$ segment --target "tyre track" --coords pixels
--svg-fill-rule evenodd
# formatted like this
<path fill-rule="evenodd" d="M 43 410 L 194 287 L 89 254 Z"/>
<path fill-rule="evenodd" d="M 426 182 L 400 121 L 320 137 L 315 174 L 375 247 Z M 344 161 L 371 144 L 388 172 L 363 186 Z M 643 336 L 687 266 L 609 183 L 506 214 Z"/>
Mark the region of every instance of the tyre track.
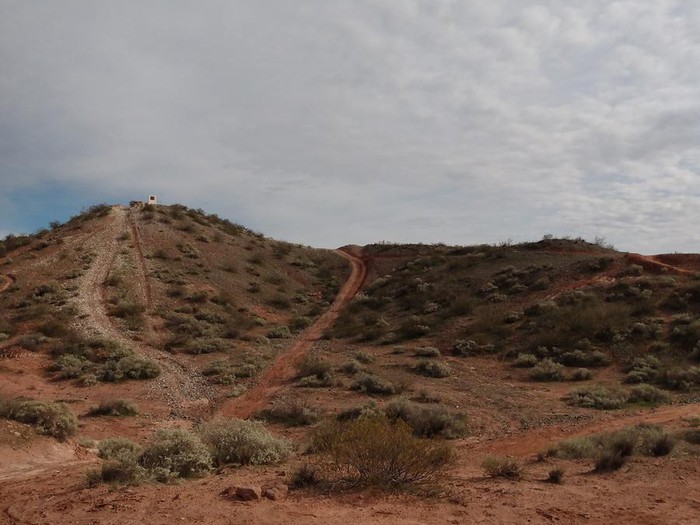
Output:
<path fill-rule="evenodd" d="M 360 290 L 367 276 L 367 267 L 363 258 L 359 256 L 355 247 L 346 247 L 334 251 L 339 255 L 347 259 L 352 267 L 351 273 L 346 282 L 341 289 L 329 309 L 301 334 L 300 338 L 287 350 L 279 356 L 275 360 L 262 377 L 256 386 L 237 399 L 226 401 L 220 408 L 221 414 L 225 416 L 233 416 L 245 419 L 266 407 L 288 384 L 295 377 L 298 365 L 306 355 L 315 341 L 319 340 L 325 330 L 332 326 L 340 313 Z"/>

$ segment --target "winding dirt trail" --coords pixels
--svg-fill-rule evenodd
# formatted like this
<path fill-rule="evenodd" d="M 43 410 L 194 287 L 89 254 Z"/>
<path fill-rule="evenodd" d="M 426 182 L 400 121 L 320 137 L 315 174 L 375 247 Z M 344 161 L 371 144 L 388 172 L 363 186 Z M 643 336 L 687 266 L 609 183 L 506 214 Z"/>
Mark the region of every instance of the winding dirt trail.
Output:
<path fill-rule="evenodd" d="M 330 307 L 317 321 L 304 331 L 296 342 L 273 362 L 256 386 L 237 399 L 229 400 L 221 406 L 220 413 L 224 416 L 233 416 L 245 419 L 266 407 L 288 384 L 296 375 L 298 366 L 312 346 L 334 322 L 342 310 L 360 290 L 365 281 L 367 274 L 367 267 L 359 252 L 359 247 L 345 247 L 334 251 L 349 261 L 352 267 L 351 274 Z"/>
<path fill-rule="evenodd" d="M 107 313 L 104 283 L 113 267 L 121 245 L 116 238 L 130 229 L 134 231 L 136 227 L 128 211 L 120 206 L 115 206 L 107 219 L 105 228 L 95 233 L 86 243 L 86 249 L 91 250 L 95 256 L 88 269 L 79 280 L 77 304 L 82 320 L 78 326 L 86 335 L 102 337 L 117 342 L 141 355 L 154 359 L 161 367 L 161 374 L 148 385 L 153 397 L 163 398 L 174 415 L 182 415 L 182 410 L 194 404 L 203 404 L 208 405 L 214 394 L 211 388 L 201 376 L 181 363 L 173 356 L 152 346 L 146 342 L 133 339 L 117 328 Z M 150 289 L 147 283 L 148 277 L 139 236 L 135 235 L 133 240 L 139 257 L 139 270 L 137 277 L 136 290 L 142 304 L 149 306 Z M 154 332 L 150 318 L 150 313 L 146 311 L 144 334 L 149 340 Z"/>

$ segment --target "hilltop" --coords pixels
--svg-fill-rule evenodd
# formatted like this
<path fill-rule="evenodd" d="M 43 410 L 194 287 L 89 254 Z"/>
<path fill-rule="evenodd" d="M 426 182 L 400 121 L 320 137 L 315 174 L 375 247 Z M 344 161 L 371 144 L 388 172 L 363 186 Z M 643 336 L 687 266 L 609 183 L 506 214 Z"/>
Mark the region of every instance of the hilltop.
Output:
<path fill-rule="evenodd" d="M 682 522 L 698 512 L 691 488 L 700 480 L 697 470 L 700 375 L 700 255 L 684 254 L 641 256 L 579 239 L 545 239 L 531 243 L 469 246 L 375 244 L 324 250 L 277 241 L 222 218 L 182 206 L 96 206 L 34 235 L 0 240 L 0 415 L 0 488 L 12 497 L 0 502 L 7 523 L 50 523 L 63 518 L 86 524 L 98 514 L 101 522 L 168 522 L 174 514 L 190 521 L 226 522 L 226 516 L 271 523 L 295 521 L 442 522 L 452 519 L 494 522 L 591 522 L 652 520 Z M 320 449 L 325 435 L 353 421 L 372 421 L 378 417 L 404 421 L 421 446 L 448 446 L 454 458 L 444 466 L 434 500 L 410 493 L 341 492 L 333 499 L 323 495 L 332 488 L 296 490 L 285 498 L 241 508 L 219 493 L 231 485 L 295 485 L 302 471 L 321 478 L 336 475 Z M 263 420 L 286 451 L 269 466 L 220 467 L 220 475 L 165 486 L 150 482 L 137 487 L 85 484 L 85 471 L 102 465 L 100 444 L 120 436 L 146 448 L 160 429 L 185 428 L 199 432 L 232 417 Z M 592 466 L 624 435 L 631 448 L 617 459 L 623 469 L 589 477 Z M 492 455 L 501 468 L 512 457 L 510 471 L 484 478 L 481 461 Z M 40 418 L 20 417 L 27 399 L 43 404 Z M 566 472 L 564 485 L 540 484 L 557 468 Z M 34 493 L 51 494 L 53 503 L 39 507 L 31 501 Z M 67 482 L 53 476 L 54 470 L 65 473 Z M 142 455 L 138 469 L 149 466 Z"/>

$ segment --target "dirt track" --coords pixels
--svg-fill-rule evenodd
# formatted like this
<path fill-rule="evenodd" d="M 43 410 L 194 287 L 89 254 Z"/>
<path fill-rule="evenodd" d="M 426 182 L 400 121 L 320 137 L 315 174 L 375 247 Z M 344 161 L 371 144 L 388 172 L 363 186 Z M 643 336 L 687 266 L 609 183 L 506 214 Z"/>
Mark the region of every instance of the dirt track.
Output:
<path fill-rule="evenodd" d="M 336 250 L 339 255 L 348 259 L 352 266 L 351 274 L 328 310 L 313 324 L 304 331 L 291 347 L 278 357 L 268 369 L 256 386 L 237 399 L 226 402 L 220 409 L 221 414 L 225 416 L 234 416 L 245 419 L 267 406 L 294 377 L 297 371 L 297 366 L 305 356 L 311 347 L 333 323 L 341 311 L 360 290 L 366 278 L 367 270 L 365 263 L 350 247 Z"/>
<path fill-rule="evenodd" d="M 119 343 L 157 361 L 161 369 L 161 375 L 149 385 L 154 397 L 164 399 L 174 414 L 181 414 L 183 410 L 193 405 L 207 405 L 214 396 L 209 386 L 200 375 L 183 365 L 173 356 L 155 348 L 147 343 L 133 339 L 117 328 L 107 313 L 104 282 L 113 266 L 118 252 L 121 246 L 117 238 L 130 229 L 130 212 L 120 206 L 114 206 L 107 222 L 107 226 L 94 234 L 86 243 L 85 248 L 92 251 L 95 256 L 88 269 L 79 280 L 77 304 L 82 320 L 78 326 L 87 336 L 99 336 Z M 147 273 L 139 236 L 134 234 L 133 241 L 140 262 L 139 267 L 141 271 L 137 273 L 137 288 L 139 297 L 144 306 L 148 307 L 149 289 L 147 282 Z M 144 317 L 144 332 L 147 338 L 153 333 L 148 310 Z"/>

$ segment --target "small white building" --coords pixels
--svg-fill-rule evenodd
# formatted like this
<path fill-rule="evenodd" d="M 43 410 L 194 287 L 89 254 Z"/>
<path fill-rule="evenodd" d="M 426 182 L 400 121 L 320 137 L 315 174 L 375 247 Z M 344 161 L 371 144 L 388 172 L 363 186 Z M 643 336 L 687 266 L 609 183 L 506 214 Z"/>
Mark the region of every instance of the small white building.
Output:
<path fill-rule="evenodd" d="M 147 204 L 150 205 L 157 205 L 157 199 L 156 195 L 149 195 L 148 197 Z"/>

